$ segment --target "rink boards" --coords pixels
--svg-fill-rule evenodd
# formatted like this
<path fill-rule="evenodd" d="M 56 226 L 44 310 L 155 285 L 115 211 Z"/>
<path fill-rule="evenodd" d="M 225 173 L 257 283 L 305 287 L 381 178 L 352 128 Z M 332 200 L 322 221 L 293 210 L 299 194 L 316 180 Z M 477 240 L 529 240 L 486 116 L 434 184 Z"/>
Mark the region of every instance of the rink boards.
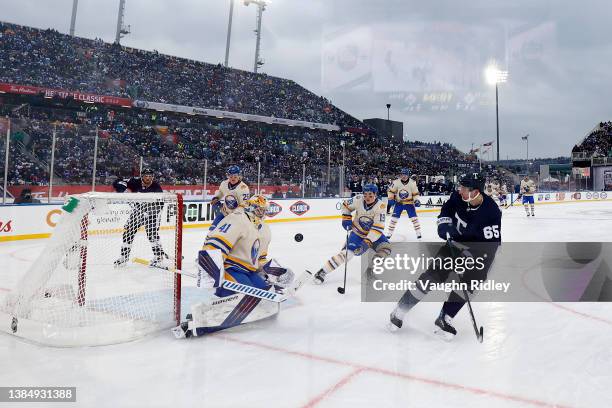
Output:
<path fill-rule="evenodd" d="M 32 205 L 9 205 L 0 207 L 0 242 L 48 238 L 61 217 L 61 204 L 34 204 Z M 309 221 L 340 218 L 341 198 L 319 199 L 296 199 L 270 199 L 270 208 L 268 212 L 266 223 Z M 553 192 L 533 194 L 536 204 L 557 204 L 569 202 L 584 202 L 607 201 L 612 200 L 612 192 Z M 207 228 L 211 223 L 213 216 L 209 202 L 197 201 L 187 201 L 184 205 L 184 228 Z M 420 213 L 437 212 L 442 204 L 447 200 L 449 196 L 421 196 L 420 200 L 422 204 L 416 211 Z M 517 195 L 512 194 L 509 200 L 514 201 Z M 520 205 L 519 201 L 513 205 Z"/>

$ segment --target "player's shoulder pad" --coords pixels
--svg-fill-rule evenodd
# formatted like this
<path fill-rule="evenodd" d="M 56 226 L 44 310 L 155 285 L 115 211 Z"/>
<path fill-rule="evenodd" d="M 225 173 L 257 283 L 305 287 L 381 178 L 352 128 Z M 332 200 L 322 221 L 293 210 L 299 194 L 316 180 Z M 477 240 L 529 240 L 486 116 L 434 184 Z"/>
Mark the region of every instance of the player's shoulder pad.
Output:
<path fill-rule="evenodd" d="M 142 184 L 140 177 L 133 177 L 128 180 L 127 184 L 127 188 L 133 192 L 140 191 Z"/>
<path fill-rule="evenodd" d="M 240 188 L 244 190 L 244 189 L 248 189 L 248 186 L 242 181 L 241 180 L 240 187 Z"/>
<path fill-rule="evenodd" d="M 241 209 L 240 207 L 234 211 L 230 213 L 223 218 L 222 222 L 231 223 L 239 223 L 244 221 L 245 220 L 249 221 L 248 220 L 245 213 Z"/>
<path fill-rule="evenodd" d="M 501 218 L 501 211 L 499 207 L 495 201 L 491 197 L 487 195 L 483 195 L 483 203 L 486 205 L 487 211 L 491 211 L 491 214 L 493 214 L 496 216 L 500 216 Z"/>
<path fill-rule="evenodd" d="M 123 178 L 119 177 L 114 181 L 112 185 L 115 191 L 120 193 L 124 192 L 127 188 L 128 187 L 127 182 Z"/>
<path fill-rule="evenodd" d="M 269 238 L 271 234 L 271 230 L 269 225 L 265 222 L 264 222 L 260 225 L 262 225 L 262 231 L 265 231 L 266 235 L 267 234 Z"/>
<path fill-rule="evenodd" d="M 384 210 L 386 211 L 386 207 L 387 207 L 385 203 L 381 201 L 379 205 L 379 209 Z"/>
<path fill-rule="evenodd" d="M 449 201 L 451 201 L 455 202 L 456 201 L 461 200 L 461 199 L 460 195 L 458 191 L 454 191 L 450 194 L 448 202 Z M 483 195 L 484 197 L 484 194 Z"/>

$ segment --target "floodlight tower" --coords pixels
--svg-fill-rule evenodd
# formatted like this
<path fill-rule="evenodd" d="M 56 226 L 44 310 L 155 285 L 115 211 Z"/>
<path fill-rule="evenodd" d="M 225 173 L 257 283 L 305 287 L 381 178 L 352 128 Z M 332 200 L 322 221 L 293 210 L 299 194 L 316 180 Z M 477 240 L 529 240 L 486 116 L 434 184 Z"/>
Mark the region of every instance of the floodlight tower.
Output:
<path fill-rule="evenodd" d="M 270 0 L 243 0 L 246 7 L 250 4 L 255 4 L 258 8 L 256 20 L 256 28 L 255 32 L 256 36 L 256 48 L 255 53 L 254 72 L 257 73 L 258 72 L 258 68 L 264 64 L 263 60 L 261 60 L 259 55 L 260 53 L 261 28 L 263 13 L 265 10 L 266 5 L 270 3 Z"/>
<path fill-rule="evenodd" d="M 76 16 L 77 14 L 78 0 L 73 0 L 73 4 L 72 11 L 70 29 L 70 36 L 74 37 L 75 33 Z"/>
<path fill-rule="evenodd" d="M 490 63 L 485 70 L 485 76 L 486 80 L 489 85 L 495 85 L 496 105 L 496 126 L 497 140 L 496 144 L 497 152 L 497 163 L 500 159 L 499 153 L 500 146 L 499 137 L 499 113 L 498 90 L 498 83 L 506 83 L 508 75 L 508 71 L 500 70 L 494 62 Z"/>
<path fill-rule="evenodd" d="M 231 38 L 232 23 L 233 15 L 234 4 L 234 0 L 230 0 L 230 4 L 229 19 L 228 24 L 227 35 L 226 44 L 225 59 L 224 63 L 225 67 L 228 67 L 229 59 L 230 44 Z"/>
<path fill-rule="evenodd" d="M 125 2 L 125 0 L 120 0 L 119 5 L 118 17 L 117 22 L 116 33 L 115 44 L 119 44 L 121 38 L 130 33 L 130 27 L 128 24 L 127 28 L 124 24 Z"/>

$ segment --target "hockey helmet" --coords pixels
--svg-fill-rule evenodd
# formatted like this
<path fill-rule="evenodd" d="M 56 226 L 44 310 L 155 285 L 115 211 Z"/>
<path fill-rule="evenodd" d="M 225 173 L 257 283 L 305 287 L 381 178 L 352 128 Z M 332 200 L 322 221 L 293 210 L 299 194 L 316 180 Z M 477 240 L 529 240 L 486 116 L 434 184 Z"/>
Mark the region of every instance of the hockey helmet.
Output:
<path fill-rule="evenodd" d="M 232 175 L 240 175 L 241 171 L 240 167 L 236 165 L 231 165 L 233 166 L 228 167 L 227 171 L 227 175 L 231 176 Z"/>
<path fill-rule="evenodd" d="M 372 183 L 368 183 L 363 186 L 363 193 L 370 192 L 374 193 L 374 194 L 378 195 L 379 191 L 378 187 L 374 184 Z"/>
<path fill-rule="evenodd" d="M 480 173 L 476 172 L 462 175 L 459 181 L 459 185 L 465 187 L 472 189 L 477 189 L 481 192 L 485 192 L 485 179 Z"/>

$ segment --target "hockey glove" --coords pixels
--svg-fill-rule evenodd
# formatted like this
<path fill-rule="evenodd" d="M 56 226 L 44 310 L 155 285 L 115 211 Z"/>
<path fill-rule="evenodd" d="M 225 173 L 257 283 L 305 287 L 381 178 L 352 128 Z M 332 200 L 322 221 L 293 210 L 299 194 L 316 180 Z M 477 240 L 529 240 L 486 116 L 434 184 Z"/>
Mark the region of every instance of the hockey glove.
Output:
<path fill-rule="evenodd" d="M 388 200 L 387 209 L 387 214 L 391 214 L 396 203 L 396 201 L 392 199 L 390 199 Z"/>
<path fill-rule="evenodd" d="M 446 240 L 448 236 L 451 239 L 455 239 L 460 235 L 456 229 L 453 225 L 451 217 L 440 217 L 437 221 L 438 230 L 438 234 L 440 238 Z"/>

